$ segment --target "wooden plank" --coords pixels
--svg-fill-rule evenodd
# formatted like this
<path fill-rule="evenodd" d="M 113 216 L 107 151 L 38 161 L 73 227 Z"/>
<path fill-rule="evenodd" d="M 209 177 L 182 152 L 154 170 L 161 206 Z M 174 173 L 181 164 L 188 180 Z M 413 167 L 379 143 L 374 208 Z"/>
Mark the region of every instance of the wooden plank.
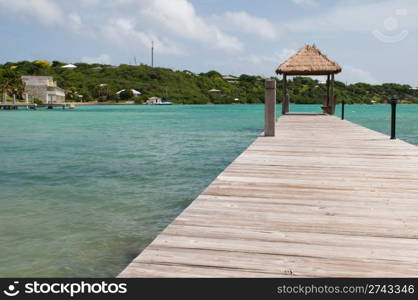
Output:
<path fill-rule="evenodd" d="M 317 115 L 287 115 L 281 117 L 276 124 L 276 136 L 272 138 L 260 137 L 245 151 L 181 214 L 121 273 L 119 277 L 299 277 L 418 277 L 418 147 L 399 140 L 389 140 L 388 136 L 331 116 Z"/>
<path fill-rule="evenodd" d="M 346 259 L 326 258 L 320 258 L 305 256 L 280 254 L 280 255 L 271 254 L 267 252 L 259 252 L 255 256 L 253 252 L 242 252 L 237 249 L 229 250 L 211 250 L 198 248 L 168 247 L 163 247 L 151 246 L 139 257 L 139 263 L 158 264 L 166 264 L 187 266 L 212 268 L 216 270 L 225 270 L 234 271 L 236 275 L 257 277 L 257 273 L 266 273 L 273 277 L 286 277 L 290 276 L 311 277 L 348 277 L 359 276 L 366 277 L 375 275 L 377 277 L 383 274 L 388 277 L 404 272 L 404 277 L 413 277 L 418 270 L 417 265 L 410 266 L 406 263 L 395 261 L 386 261 L 384 265 L 379 261 L 367 260 L 358 261 Z M 303 246 L 298 248 L 294 248 L 303 250 Z"/>

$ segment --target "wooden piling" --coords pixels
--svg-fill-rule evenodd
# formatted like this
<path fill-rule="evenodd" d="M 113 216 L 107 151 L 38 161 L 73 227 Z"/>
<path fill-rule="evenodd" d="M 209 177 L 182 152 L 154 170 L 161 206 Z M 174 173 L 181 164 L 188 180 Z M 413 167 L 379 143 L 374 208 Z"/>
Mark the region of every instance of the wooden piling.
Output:
<path fill-rule="evenodd" d="M 268 79 L 265 83 L 265 126 L 264 135 L 267 136 L 275 136 L 276 109 L 276 80 L 272 79 Z"/>
<path fill-rule="evenodd" d="M 282 115 L 284 115 L 289 112 L 289 99 L 287 89 L 287 74 L 283 75 L 283 92 L 282 109 Z"/>
<path fill-rule="evenodd" d="M 330 114 L 332 114 L 332 116 L 335 112 L 335 106 L 336 105 L 335 92 L 334 88 L 335 82 L 335 75 L 333 74 L 331 74 L 330 91 Z"/>

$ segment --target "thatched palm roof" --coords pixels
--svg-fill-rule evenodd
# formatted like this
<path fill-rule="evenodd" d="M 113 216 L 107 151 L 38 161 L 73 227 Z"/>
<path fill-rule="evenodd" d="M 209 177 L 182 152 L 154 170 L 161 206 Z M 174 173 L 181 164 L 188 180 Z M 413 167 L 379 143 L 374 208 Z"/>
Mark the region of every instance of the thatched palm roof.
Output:
<path fill-rule="evenodd" d="M 329 59 L 317 49 L 315 45 L 306 45 L 295 54 L 286 61 L 280 65 L 276 71 L 277 74 L 296 75 L 324 75 L 340 73 L 342 69 L 338 64 L 334 62 Z"/>

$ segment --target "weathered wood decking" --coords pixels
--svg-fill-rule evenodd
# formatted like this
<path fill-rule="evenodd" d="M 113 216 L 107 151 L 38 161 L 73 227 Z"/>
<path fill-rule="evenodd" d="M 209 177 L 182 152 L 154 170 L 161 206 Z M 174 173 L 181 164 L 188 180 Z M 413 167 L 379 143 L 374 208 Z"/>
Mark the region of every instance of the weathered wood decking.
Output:
<path fill-rule="evenodd" d="M 418 147 L 398 140 L 390 140 L 387 136 L 331 116 L 305 116 L 289 115 L 281 117 L 277 123 L 276 137 L 260 137 L 242 154 L 179 216 L 121 273 L 119 277 L 285 277 L 292 276 L 315 277 L 418 277 Z"/>

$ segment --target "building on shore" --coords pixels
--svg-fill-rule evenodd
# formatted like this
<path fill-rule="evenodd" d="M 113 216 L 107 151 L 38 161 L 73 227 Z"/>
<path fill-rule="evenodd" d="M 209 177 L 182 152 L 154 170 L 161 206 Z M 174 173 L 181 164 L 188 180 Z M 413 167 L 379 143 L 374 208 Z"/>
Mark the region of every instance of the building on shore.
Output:
<path fill-rule="evenodd" d="M 158 97 L 150 97 L 145 103 L 145 104 L 150 105 L 172 105 L 172 102 L 168 101 L 170 100 L 160 98 Z"/>
<path fill-rule="evenodd" d="M 130 92 L 131 90 L 133 96 L 136 97 L 140 96 L 142 93 L 139 91 L 134 89 L 130 89 Z M 119 95 L 123 92 L 125 92 L 125 89 L 123 89 L 115 93 L 118 95 Z"/>
<path fill-rule="evenodd" d="M 146 102 L 146 104 L 151 105 L 157 105 L 162 104 L 162 98 L 156 97 L 150 97 Z"/>
<path fill-rule="evenodd" d="M 60 68 L 67 69 L 75 69 L 78 67 L 76 65 L 72 64 L 68 64 L 63 66 Z"/>
<path fill-rule="evenodd" d="M 207 92 L 212 95 L 217 95 L 221 96 L 225 93 L 223 91 L 215 89 L 212 89 Z"/>
<path fill-rule="evenodd" d="M 57 86 L 57 82 L 50 76 L 22 76 L 22 80 L 25 84 L 25 91 L 28 101 L 32 102 L 36 99 L 40 100 L 46 104 L 59 104 L 65 102 L 65 91 Z"/>
<path fill-rule="evenodd" d="M 216 89 L 212 89 L 208 91 L 210 94 L 218 95 L 222 95 L 224 93 L 220 90 Z"/>
<path fill-rule="evenodd" d="M 237 83 L 239 82 L 239 78 L 231 75 L 225 75 L 221 77 L 226 81 L 230 83 Z"/>

